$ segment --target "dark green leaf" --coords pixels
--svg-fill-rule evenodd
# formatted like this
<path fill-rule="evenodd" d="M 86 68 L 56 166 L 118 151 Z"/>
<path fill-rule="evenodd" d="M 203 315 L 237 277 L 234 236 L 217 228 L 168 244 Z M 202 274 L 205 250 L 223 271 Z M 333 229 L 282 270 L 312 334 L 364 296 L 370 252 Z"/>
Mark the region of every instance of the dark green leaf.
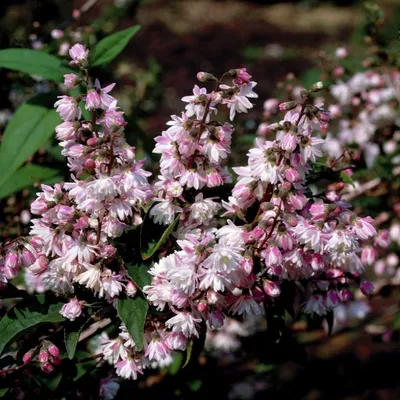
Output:
<path fill-rule="evenodd" d="M 74 358 L 81 331 L 87 324 L 91 319 L 91 318 L 82 323 L 75 321 L 74 323 L 66 324 L 64 331 L 64 340 L 67 354 L 68 358 L 72 360 Z"/>
<path fill-rule="evenodd" d="M 2 397 L 6 395 L 10 388 L 1 388 L 0 391 L 0 397 Z"/>
<path fill-rule="evenodd" d="M 151 282 L 152 277 L 151 276 L 148 272 L 149 266 L 144 264 L 140 264 L 142 265 L 127 265 L 126 268 L 129 275 L 137 286 L 142 290 L 145 285 L 149 285 Z"/>
<path fill-rule="evenodd" d="M 60 172 L 56 169 L 49 168 L 31 164 L 28 165 L 24 166 L 17 171 L 4 182 L 0 187 L 0 199 L 4 198 L 20 190 L 31 186 L 38 181 L 42 183 L 46 183 L 51 178 L 53 178 Z"/>
<path fill-rule="evenodd" d="M 60 118 L 54 109 L 49 109 L 47 106 L 49 99 L 48 95 L 38 94 L 20 106 L 12 119 L 8 124 L 4 133 L 0 149 L 0 186 L 10 178 L 28 158 L 38 150 L 45 142 L 49 138 L 53 135 L 56 125 L 60 122 Z"/>
<path fill-rule="evenodd" d="M 143 348 L 144 325 L 148 309 L 148 302 L 142 297 L 144 296 L 139 295 L 134 298 L 127 297 L 118 299 L 117 304 L 117 308 L 119 316 L 126 327 L 136 346 L 139 351 Z"/>
<path fill-rule="evenodd" d="M 31 296 L 21 301 L 7 312 L 7 313 L 0 322 L 0 355 L 2 354 L 6 346 L 19 335 L 28 329 L 40 324 L 49 323 L 61 322 L 66 319 L 59 313 L 64 303 L 59 302 L 54 298 L 41 294 L 36 296 Z"/>
<path fill-rule="evenodd" d="M 10 48 L 6 49 L 0 50 L 0 68 L 6 68 L 23 72 L 32 75 L 40 76 L 46 79 L 58 82 L 63 82 L 63 75 L 73 72 L 72 70 L 64 66 L 61 59 L 46 53 L 29 49 Z"/>
<path fill-rule="evenodd" d="M 167 373 L 171 375 L 176 375 L 179 371 L 181 368 L 183 361 L 183 356 L 184 356 L 183 352 L 176 352 L 176 354 L 174 355 L 172 363 L 168 365 L 168 366 L 166 369 Z"/>
<path fill-rule="evenodd" d="M 180 218 L 179 214 L 175 219 L 172 224 L 168 226 L 168 227 L 164 232 L 161 237 L 157 242 L 150 245 L 149 249 L 148 249 L 142 253 L 142 256 L 143 260 L 146 260 L 154 255 L 154 254 L 158 249 L 166 240 L 173 231 Z"/>
<path fill-rule="evenodd" d="M 130 40 L 137 32 L 141 27 L 137 25 L 132 27 L 115 33 L 105 38 L 98 43 L 91 52 L 90 63 L 91 66 L 95 66 L 106 65 L 112 61 L 126 46 Z"/>

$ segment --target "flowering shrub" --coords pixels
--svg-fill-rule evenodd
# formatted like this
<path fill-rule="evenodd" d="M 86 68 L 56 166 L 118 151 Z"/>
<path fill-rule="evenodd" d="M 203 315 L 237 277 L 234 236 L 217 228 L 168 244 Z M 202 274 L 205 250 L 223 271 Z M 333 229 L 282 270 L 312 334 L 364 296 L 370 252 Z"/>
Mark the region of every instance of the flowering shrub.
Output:
<path fill-rule="evenodd" d="M 359 287 L 366 297 L 373 292 L 373 285 L 362 276 L 380 242 L 372 218 L 357 215 L 341 197 L 343 175 L 337 167 L 338 158 L 328 165 L 319 162 L 324 153 L 324 140 L 319 134 L 328 130 L 329 113 L 322 104 L 314 103 L 313 96 L 323 88 L 321 82 L 300 91 L 298 100 L 278 104 L 284 118 L 268 127 L 275 135 L 271 140 L 258 139 L 248 154 L 247 165 L 230 169 L 226 162 L 231 150 L 233 127 L 230 122 L 212 118 L 226 106 L 231 120 L 252 108 L 256 84 L 245 68 L 230 70 L 219 77 L 200 71 L 198 81 L 215 86 L 211 91 L 195 85 L 192 95 L 181 98 L 187 104 L 181 116 L 173 115 L 165 131 L 155 139 L 154 153 L 160 155 L 160 175 L 153 180 L 124 138 L 125 119 L 111 93 L 114 85 L 103 86 L 91 77 L 89 50 L 77 43 L 70 49 L 71 63 L 79 72 L 65 74 L 65 86 L 69 89 L 85 86 L 85 93 L 60 96 L 54 106 L 63 121 L 55 130 L 71 173 L 71 181 L 43 187 L 30 211 L 38 217 L 32 221 L 30 236 L 5 243 L 1 249 L 0 278 L 3 297 L 25 297 L 9 310 L 0 323 L 1 351 L 12 348 L 19 334 L 26 329 L 36 328 L 37 340 L 19 341 L 23 354 L 21 364 L 2 373 L 38 366 L 46 373 L 50 373 L 71 358 L 81 364 L 75 348 L 99 329 L 110 328 L 87 347 L 94 350 L 90 360 L 99 358 L 114 366 L 117 376 L 134 380 L 147 369 L 170 365 L 177 352 L 186 351 L 188 361 L 194 349 L 200 349 L 207 333 L 223 327 L 225 320 L 232 326 L 244 316 L 265 314 L 269 333 L 280 328 L 276 312 L 301 312 L 323 316 L 332 325 L 332 309 L 351 300 L 353 289 Z M 30 295 L 10 284 L 21 274 Z M 42 338 L 41 323 L 56 323 L 56 329 Z M 117 382 L 105 378 L 101 390 L 117 391 Z"/>

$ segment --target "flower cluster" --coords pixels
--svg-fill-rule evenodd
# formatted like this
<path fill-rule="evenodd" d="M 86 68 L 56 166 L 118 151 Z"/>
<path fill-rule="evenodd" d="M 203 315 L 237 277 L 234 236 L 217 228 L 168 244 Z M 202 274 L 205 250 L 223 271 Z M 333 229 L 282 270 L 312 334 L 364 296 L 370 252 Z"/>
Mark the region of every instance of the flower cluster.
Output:
<path fill-rule="evenodd" d="M 76 97 L 60 96 L 55 106 L 64 122 L 56 127 L 56 133 L 72 174 L 72 182 L 57 184 L 53 187 L 42 185 L 42 190 L 31 206 L 31 213 L 40 216 L 32 221 L 31 236 L 25 245 L 15 244 L 21 251 L 9 251 L 5 260 L 4 275 L 9 279 L 15 277 L 14 271 L 20 265 L 27 267 L 30 275 L 39 276 L 45 288 L 65 295 L 74 293 L 74 284 L 80 284 L 99 296 L 112 301 L 130 281 L 121 268 L 113 239 L 120 236 L 127 228 L 140 224 L 142 220 L 143 210 L 152 198 L 152 192 L 147 178 L 150 174 L 142 169 L 142 162 L 135 160 L 135 151 L 125 142 L 123 112 L 119 111 L 116 100 L 109 94 L 114 84 L 102 89 L 97 80 L 93 86 L 87 71 L 88 51 L 78 43 L 70 49 L 72 64 L 79 66 L 84 76 L 80 78 L 71 74 L 65 76 L 66 86 L 72 88 L 82 82 L 88 86 L 88 93 Z M 63 308 L 62 314 L 73 321 L 81 312 L 82 303 L 75 299 Z M 91 118 L 84 120 L 80 106 L 83 102 Z"/>
<path fill-rule="evenodd" d="M 149 174 L 135 158 L 134 149 L 126 143 L 124 136 L 125 121 L 115 99 L 110 95 L 113 85 L 102 87 L 98 79 L 93 83 L 88 72 L 88 50 L 79 43 L 70 49 L 71 65 L 78 67 L 82 75 L 69 74 L 65 76 L 65 87 L 72 89 L 81 84 L 87 85 L 87 92 L 77 96 L 60 96 L 55 106 L 63 121 L 55 130 L 72 175 L 72 182 L 43 186 L 31 208 L 32 213 L 41 216 L 32 221 L 31 237 L 6 245 L 7 255 L 0 266 L 1 280 L 6 282 L 16 276 L 19 264 L 26 266 L 26 277 L 35 287 L 48 289 L 69 299 L 59 312 L 70 321 L 78 320 L 88 305 L 80 296 L 81 291 L 105 302 L 114 316 L 117 300 L 144 296 L 151 310 L 144 318 L 143 346 L 132 338 L 129 324 L 120 323 L 120 332 L 114 340 L 104 336 L 99 348 L 100 356 L 115 367 L 117 376 L 134 380 L 147 368 L 165 366 L 172 362 L 174 351 L 184 351 L 194 339 L 205 338 L 207 330 L 221 329 L 226 321 L 236 335 L 246 335 L 231 318 L 263 315 L 279 298 L 286 281 L 296 281 L 304 312 L 323 315 L 351 297 L 350 285 L 357 285 L 366 296 L 372 293 L 373 286 L 361 278 L 365 266 L 374 259 L 376 242 L 384 242 L 385 238 L 377 235 L 372 218 L 357 216 L 340 196 L 341 185 L 318 194 L 311 193 L 308 180 L 323 151 L 324 139 L 317 134 L 328 129 L 329 114 L 321 104 L 312 102 L 312 94 L 323 89 L 320 82 L 301 92 L 301 100 L 275 105 L 286 114 L 280 122 L 267 126 L 276 136 L 270 142 L 260 138 L 249 152 L 247 166 L 232 168 L 238 177 L 228 198 L 218 198 L 210 189 L 233 182 L 225 163 L 229 155 L 233 129 L 231 123 L 215 121 L 210 117 L 225 105 L 231 119 L 253 107 L 249 99 L 257 97 L 253 90 L 255 85 L 245 68 L 229 70 L 219 79 L 208 73 L 198 73 L 198 81 L 216 83 L 213 91 L 195 86 L 193 94 L 182 99 L 187 105 L 181 117 L 173 116 L 168 129 L 157 138 L 154 152 L 160 154 L 160 174 L 152 186 L 147 181 Z M 157 253 L 148 271 L 152 281 L 143 287 L 136 284 L 126 272 L 123 258 L 117 249 L 115 239 L 131 228 L 141 224 L 147 211 L 155 224 L 172 225 L 168 244 Z M 226 347 L 234 347 L 238 340 L 234 338 Z"/>

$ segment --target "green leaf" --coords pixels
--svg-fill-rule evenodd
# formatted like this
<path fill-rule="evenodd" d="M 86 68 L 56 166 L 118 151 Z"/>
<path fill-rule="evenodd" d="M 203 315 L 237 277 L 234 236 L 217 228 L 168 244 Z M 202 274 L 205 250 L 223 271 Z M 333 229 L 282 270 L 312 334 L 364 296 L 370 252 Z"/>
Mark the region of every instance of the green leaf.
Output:
<path fill-rule="evenodd" d="M 68 358 L 72 360 L 74 358 L 77 346 L 82 329 L 87 325 L 92 318 L 88 318 L 83 324 L 77 322 L 66 324 L 64 331 L 64 341 Z"/>
<path fill-rule="evenodd" d="M 190 340 L 188 346 L 186 350 L 186 357 L 185 362 L 182 367 L 183 368 L 185 368 L 188 364 L 191 358 L 193 347 L 193 340 Z"/>
<path fill-rule="evenodd" d="M 28 49 L 12 48 L 0 50 L 0 67 L 20 71 L 28 74 L 40 76 L 46 79 L 58 82 L 63 82 L 63 75 L 73 72 L 72 70 L 64 66 L 62 60 L 44 52 Z"/>
<path fill-rule="evenodd" d="M 126 46 L 132 37 L 137 33 L 141 26 L 137 25 L 132 27 L 115 33 L 105 38 L 98 43 L 91 52 L 90 61 L 90 66 L 95 66 L 106 65 L 112 61 Z"/>
<path fill-rule="evenodd" d="M 0 391 L 0 397 L 4 397 L 6 395 L 10 388 L 1 388 Z"/>
<path fill-rule="evenodd" d="M 148 308 L 148 302 L 142 297 L 144 296 L 139 295 L 134 298 L 119 298 L 117 302 L 117 308 L 119 316 L 126 327 L 136 346 L 139 352 L 143 347 L 144 333 L 144 329 L 145 319 L 147 314 Z"/>
<path fill-rule="evenodd" d="M 8 311 L 7 313 L 0 322 L 0 355 L 2 354 L 7 345 L 19 335 L 28 329 L 40 324 L 60 322 L 64 321 L 65 319 L 59 312 L 64 304 L 58 301 L 54 298 L 41 294 L 36 296 L 31 296 L 21 301 Z"/>
<path fill-rule="evenodd" d="M 160 239 L 156 242 L 151 245 L 150 246 L 146 251 L 142 252 L 142 260 L 146 260 L 154 255 L 154 254 L 158 249 L 166 240 L 171 233 L 172 233 L 180 218 L 179 214 L 175 219 L 172 224 L 168 226 L 168 227 L 163 233 Z"/>
<path fill-rule="evenodd" d="M 56 125 L 60 122 L 60 118 L 55 110 L 47 107 L 50 100 L 54 103 L 54 97 L 46 94 L 39 94 L 30 99 L 19 107 L 11 121 L 8 124 L 4 133 L 0 149 L 0 186 L 10 178 L 28 158 L 38 150 L 54 133 Z"/>
<path fill-rule="evenodd" d="M 136 265 L 126 265 L 127 272 L 134 282 L 139 288 L 142 291 L 143 287 L 150 284 L 152 279 L 151 275 L 148 272 L 149 266 L 145 264 L 139 264 L 141 265 L 134 264 Z"/>
<path fill-rule="evenodd" d="M 4 182 L 0 187 L 0 199 L 7 197 L 11 194 L 30 186 L 39 181 L 45 183 L 46 183 L 48 179 L 53 178 L 60 172 L 56 169 L 49 168 L 31 164 L 28 165 L 24 166 L 17 171 Z M 60 176 L 60 180 L 62 179 Z"/>
<path fill-rule="evenodd" d="M 345 171 L 341 171 L 340 173 L 340 177 L 344 183 L 346 183 L 351 184 L 354 188 L 355 186 L 355 184 L 353 180 Z"/>

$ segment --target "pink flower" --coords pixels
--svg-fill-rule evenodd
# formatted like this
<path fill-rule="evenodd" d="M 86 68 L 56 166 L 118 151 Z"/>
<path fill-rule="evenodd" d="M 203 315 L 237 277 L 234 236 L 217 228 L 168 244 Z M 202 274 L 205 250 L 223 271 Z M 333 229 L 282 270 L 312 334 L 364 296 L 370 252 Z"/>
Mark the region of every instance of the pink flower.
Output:
<path fill-rule="evenodd" d="M 133 359 L 129 357 L 125 360 L 121 361 L 116 364 L 115 363 L 116 371 L 117 375 L 122 377 L 126 379 L 132 379 L 136 380 L 138 376 L 138 373 L 143 375 L 143 367 L 142 363 L 140 359 Z"/>
<path fill-rule="evenodd" d="M 251 75 L 247 73 L 247 69 L 245 68 L 235 69 L 237 75 L 235 77 L 233 80 L 233 82 L 237 85 L 242 85 L 249 84 L 252 76 Z"/>
<path fill-rule="evenodd" d="M 328 308 L 331 309 L 337 307 L 340 303 L 340 298 L 336 290 L 329 290 L 326 295 L 325 299 L 325 303 Z"/>
<path fill-rule="evenodd" d="M 365 240 L 366 240 L 370 238 L 375 235 L 376 235 L 376 229 L 372 226 L 373 221 L 372 217 L 360 218 L 359 217 L 354 220 L 353 225 L 353 229 L 356 234 L 360 239 Z"/>
<path fill-rule="evenodd" d="M 361 260 L 363 263 L 367 265 L 371 265 L 376 261 L 378 254 L 376 249 L 372 247 L 364 247 L 361 254 Z"/>
<path fill-rule="evenodd" d="M 99 94 L 96 90 L 92 90 L 90 91 L 89 91 L 86 97 L 85 103 L 85 107 L 86 109 L 90 109 L 92 110 L 97 109 L 101 107 L 101 99 Z"/>
<path fill-rule="evenodd" d="M 58 96 L 59 100 L 53 105 L 56 107 L 56 111 L 59 113 L 61 118 L 65 121 L 73 121 L 77 119 L 80 119 L 82 114 L 77 102 L 74 98 L 67 96 Z"/>
<path fill-rule="evenodd" d="M 77 318 L 82 314 L 82 302 L 78 301 L 78 298 L 73 298 L 75 299 L 71 299 L 68 303 L 64 304 L 60 312 L 60 314 L 71 321 L 73 321 Z"/>
<path fill-rule="evenodd" d="M 72 140 L 75 138 L 76 128 L 76 124 L 80 125 L 79 121 L 78 123 L 70 121 L 67 121 L 62 123 L 55 128 L 56 132 L 56 136 L 59 141 L 63 141 Z"/>
<path fill-rule="evenodd" d="M 89 53 L 89 52 L 83 45 L 79 44 L 76 44 L 69 49 L 69 54 L 72 59 L 71 64 L 74 65 L 81 65 L 83 66 L 88 59 Z"/>

